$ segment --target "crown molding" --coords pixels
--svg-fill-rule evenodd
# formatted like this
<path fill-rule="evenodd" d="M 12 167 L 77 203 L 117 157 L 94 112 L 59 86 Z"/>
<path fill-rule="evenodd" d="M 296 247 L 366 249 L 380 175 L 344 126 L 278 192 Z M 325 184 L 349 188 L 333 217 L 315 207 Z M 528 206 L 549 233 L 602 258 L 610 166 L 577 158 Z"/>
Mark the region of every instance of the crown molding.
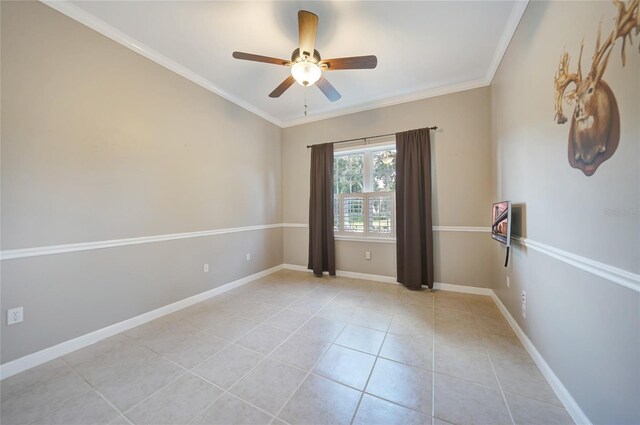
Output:
<path fill-rule="evenodd" d="M 389 97 L 359 105 L 339 109 L 317 114 L 313 114 L 303 118 L 285 121 L 282 122 L 282 128 L 286 128 L 310 123 L 366 111 L 421 100 L 451 94 L 488 86 L 490 82 L 489 78 L 484 77 L 479 79 L 432 88 L 406 94 L 399 96 Z"/>
<path fill-rule="evenodd" d="M 504 30 L 496 48 L 493 59 L 486 75 L 486 79 L 490 85 L 495 75 L 513 37 L 528 5 L 529 0 L 517 0 L 514 5 Z"/>
<path fill-rule="evenodd" d="M 281 128 L 286 128 L 309 123 L 370 110 L 464 91 L 489 86 L 493 78 L 523 15 L 529 0 L 522 0 L 516 1 L 494 54 L 491 64 L 485 76 L 481 78 L 427 89 L 398 96 L 393 96 L 359 105 L 311 115 L 304 118 L 284 121 L 274 117 L 262 110 L 219 87 L 207 79 L 156 51 L 66 0 L 39 0 L 44 4 L 109 38 L 143 56 L 233 103 Z"/>
<path fill-rule="evenodd" d="M 233 103 L 258 116 L 282 128 L 283 122 L 260 109 L 222 89 L 207 79 L 140 42 L 75 5 L 66 0 L 40 0 L 40 2 L 109 38 L 160 65 Z"/>

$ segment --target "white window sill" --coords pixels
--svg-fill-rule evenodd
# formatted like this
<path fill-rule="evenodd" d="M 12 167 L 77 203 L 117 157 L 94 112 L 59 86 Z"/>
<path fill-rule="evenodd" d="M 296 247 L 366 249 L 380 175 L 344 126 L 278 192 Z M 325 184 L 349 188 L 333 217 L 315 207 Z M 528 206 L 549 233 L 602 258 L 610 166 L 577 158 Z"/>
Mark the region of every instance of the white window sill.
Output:
<path fill-rule="evenodd" d="M 395 244 L 397 239 L 389 237 L 371 237 L 355 236 L 335 235 L 335 240 L 340 241 L 363 242 L 378 243 L 382 243 Z"/>

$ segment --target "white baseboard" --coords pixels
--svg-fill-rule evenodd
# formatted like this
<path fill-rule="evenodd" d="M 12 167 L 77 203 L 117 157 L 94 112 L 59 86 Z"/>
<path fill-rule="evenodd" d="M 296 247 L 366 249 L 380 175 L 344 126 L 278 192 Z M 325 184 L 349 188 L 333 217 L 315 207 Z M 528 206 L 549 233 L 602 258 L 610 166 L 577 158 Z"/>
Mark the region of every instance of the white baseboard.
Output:
<path fill-rule="evenodd" d="M 446 291 L 485 295 L 490 295 L 494 292 L 487 288 L 460 285 L 436 282 L 434 282 L 434 289 L 437 289 Z M 387 283 L 398 284 L 396 276 L 391 276 L 368 274 L 348 271 L 336 270 L 336 276 L 347 277 L 357 279 L 377 281 Z M 291 264 L 283 264 L 284 269 L 296 270 L 311 273 L 311 271 L 304 266 Z"/>
<path fill-rule="evenodd" d="M 524 347 L 530 355 L 547 381 L 558 397 L 576 424 L 581 425 L 591 425 L 591 422 L 567 389 L 529 339 L 516 321 L 494 291 L 490 290 L 492 298 L 522 343 Z"/>
<path fill-rule="evenodd" d="M 127 330 L 172 313 L 228 291 L 275 272 L 283 269 L 283 264 L 276 266 L 220 286 L 207 291 L 184 299 L 123 321 L 39 351 L 0 365 L 0 379 L 4 379 L 26 370 L 90 345 Z"/>

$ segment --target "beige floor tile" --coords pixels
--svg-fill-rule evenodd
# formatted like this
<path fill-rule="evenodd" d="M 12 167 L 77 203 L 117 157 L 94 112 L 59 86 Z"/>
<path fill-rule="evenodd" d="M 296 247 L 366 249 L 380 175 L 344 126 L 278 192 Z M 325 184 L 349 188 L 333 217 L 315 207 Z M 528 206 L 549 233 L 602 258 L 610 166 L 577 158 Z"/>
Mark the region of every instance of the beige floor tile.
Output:
<path fill-rule="evenodd" d="M 298 332 L 320 339 L 332 342 L 338 337 L 346 325 L 345 322 L 338 321 L 320 317 L 312 317 L 305 325 L 300 328 Z"/>
<path fill-rule="evenodd" d="M 184 320 L 184 323 L 193 327 L 203 330 L 211 327 L 217 324 L 226 320 L 233 315 L 228 311 L 216 309 L 211 307 L 207 308 L 204 308 L 199 312 L 195 314 Z"/>
<path fill-rule="evenodd" d="M 309 294 L 304 297 L 300 299 L 287 307 L 290 309 L 302 312 L 309 314 L 315 314 L 319 312 L 329 300 L 325 299 L 316 299 L 313 294 Z"/>
<path fill-rule="evenodd" d="M 110 371 L 112 373 L 103 375 L 101 380 L 94 383 L 90 382 L 94 387 L 121 411 L 125 411 L 166 385 L 182 374 L 184 370 L 172 363 L 158 356 L 153 358 L 146 362 L 132 367 L 116 367 Z"/>
<path fill-rule="evenodd" d="M 366 392 L 373 395 L 401 405 L 428 415 L 431 415 L 432 397 L 432 372 L 407 365 L 380 358 L 379 358 L 376 363 L 368 384 L 366 388 Z"/>
<path fill-rule="evenodd" d="M 477 328 L 473 315 L 469 312 L 449 309 L 436 309 L 434 313 L 435 317 L 435 324 L 434 328 L 437 330 L 444 330 L 464 328 Z"/>
<path fill-rule="evenodd" d="M 499 318 L 478 316 L 474 316 L 474 320 L 479 331 L 483 334 L 494 334 L 515 337 L 515 334 L 512 328 L 504 318 Z"/>
<path fill-rule="evenodd" d="M 527 361 L 531 359 L 528 353 L 522 345 L 518 338 L 511 336 L 507 336 L 492 334 L 483 335 L 483 340 L 492 359 L 498 359 L 515 360 L 519 359 L 523 361 Z"/>
<path fill-rule="evenodd" d="M 312 313 L 294 310 L 285 309 L 267 321 L 266 323 L 272 326 L 278 327 L 278 328 L 290 331 L 295 331 L 307 321 L 312 317 Z"/>
<path fill-rule="evenodd" d="M 237 316 L 245 319 L 260 323 L 262 323 L 282 310 L 282 307 L 272 305 L 268 304 L 261 303 L 238 313 L 237 312 Z"/>
<path fill-rule="evenodd" d="M 523 397 L 513 394 L 505 393 L 506 398 L 516 425 L 573 425 L 574 421 L 564 408 L 537 401 L 529 398 Z"/>
<path fill-rule="evenodd" d="M 335 343 L 346 347 L 365 352 L 370 354 L 377 355 L 379 351 L 385 336 L 384 332 L 373 329 L 356 326 L 350 324 L 345 327 L 340 335 L 336 340 Z"/>
<path fill-rule="evenodd" d="M 434 305 L 436 309 L 449 309 L 461 311 L 471 312 L 471 309 L 469 305 L 466 300 L 461 297 L 457 298 L 451 297 L 436 296 L 434 300 Z"/>
<path fill-rule="evenodd" d="M 123 415 L 121 415 L 109 423 L 109 425 L 135 425 L 130 421 Z"/>
<path fill-rule="evenodd" d="M 347 305 L 338 305 L 329 303 L 322 308 L 317 314 L 318 317 L 324 317 L 329 319 L 341 321 L 345 322 L 349 322 L 352 318 L 355 312 L 354 307 Z"/>
<path fill-rule="evenodd" d="M 444 328 L 446 329 L 436 328 L 435 333 L 436 344 L 442 344 L 470 348 L 484 348 L 484 342 L 481 333 L 475 328 L 466 327 L 464 328 Z"/>
<path fill-rule="evenodd" d="M 188 337 L 183 341 L 168 349 L 161 353 L 163 357 L 176 363 L 188 369 L 190 369 L 205 360 L 209 357 L 222 349 L 230 343 L 222 339 L 206 333 L 201 333 L 196 335 Z"/>
<path fill-rule="evenodd" d="M 107 424 L 119 416 L 119 412 L 112 407 L 99 395 L 94 391 L 90 391 L 85 394 L 67 399 L 62 402 L 55 404 L 55 410 L 48 412 L 42 411 L 40 417 L 28 423 L 35 425 L 68 425 Z"/>
<path fill-rule="evenodd" d="M 497 376 L 504 391 L 526 396 L 541 401 L 561 406 L 561 403 L 532 359 L 521 359 L 514 360 L 506 359 L 491 359 Z"/>
<path fill-rule="evenodd" d="M 181 377 L 126 413 L 127 418 L 136 425 L 159 425 L 163 424 L 170 425 L 187 424 L 192 420 L 224 392 L 220 389 L 193 375 L 188 373 Z"/>
<path fill-rule="evenodd" d="M 359 406 L 352 425 L 431 425 L 431 417 L 415 411 L 373 396 L 368 394 L 364 394 Z"/>
<path fill-rule="evenodd" d="M 316 375 L 311 374 L 305 380 L 299 389 L 281 411 L 279 417 L 291 424 L 337 425 L 350 423 L 360 398 L 361 392 Z"/>
<path fill-rule="evenodd" d="M 271 294 L 263 299 L 264 303 L 282 307 L 286 307 L 294 303 L 299 300 L 301 296 L 293 294 L 288 293 L 285 291 L 280 292 L 276 292 Z"/>
<path fill-rule="evenodd" d="M 235 385 L 231 388 L 231 392 L 237 395 L 244 400 L 273 414 L 277 414 L 280 409 L 295 391 L 306 376 L 306 372 L 270 358 L 267 358 Z"/>
<path fill-rule="evenodd" d="M 82 379 L 61 359 L 57 359 L 27 371 L 4 380 L 0 384 L 1 403 L 0 408 L 0 424 L 13 424 L 30 423 L 56 411 L 63 402 L 71 398 L 79 397 L 91 391 L 91 387 Z"/>
<path fill-rule="evenodd" d="M 387 334 L 383 345 L 379 355 L 382 357 L 393 360 L 413 366 L 431 370 L 433 367 L 433 338 L 419 336 L 403 335 Z"/>
<path fill-rule="evenodd" d="M 374 356 L 336 345 L 332 345 L 323 356 L 313 369 L 313 372 L 333 380 L 358 389 L 363 391 L 375 360 Z"/>
<path fill-rule="evenodd" d="M 436 417 L 458 425 L 508 425 L 512 423 L 501 393 L 498 389 L 491 388 L 455 378 L 435 373 L 435 386 L 434 409 Z"/>
<path fill-rule="evenodd" d="M 489 358 L 484 348 L 471 348 L 443 345 L 445 344 L 436 344 L 435 353 L 435 371 L 444 374 L 464 379 L 496 388 L 498 388 L 498 384 Z"/>
<path fill-rule="evenodd" d="M 236 344 L 267 355 L 283 342 L 290 334 L 290 332 L 264 324 L 260 326 L 241 337 L 236 342 Z"/>
<path fill-rule="evenodd" d="M 238 317 L 233 317 L 225 321 L 220 323 L 206 330 L 206 332 L 213 335 L 226 340 L 231 341 L 235 340 L 258 326 L 259 323 Z"/>
<path fill-rule="evenodd" d="M 232 344 L 214 355 L 206 361 L 193 369 L 194 373 L 223 388 L 227 389 L 240 379 L 245 374 L 260 362 L 265 356 L 234 344 Z"/>
<path fill-rule="evenodd" d="M 469 304 L 471 311 L 474 316 L 501 318 L 503 317 L 499 310 L 495 304 L 491 299 L 490 302 L 474 303 Z"/>
<path fill-rule="evenodd" d="M 252 406 L 232 395 L 227 393 L 220 398 L 201 415 L 194 420 L 193 424 L 198 425 L 267 425 L 272 421 L 272 416 Z"/>
<path fill-rule="evenodd" d="M 270 356 L 274 358 L 303 369 L 309 371 L 313 366 L 329 347 L 330 343 L 323 340 L 298 333 L 294 333 L 291 337 L 273 352 Z"/>
<path fill-rule="evenodd" d="M 183 341 L 188 337 L 198 334 L 201 331 L 195 327 L 180 321 L 170 321 L 164 318 L 153 321 L 148 324 L 137 327 L 125 332 L 125 335 L 136 340 L 141 344 L 158 353 L 161 353 Z"/>
<path fill-rule="evenodd" d="M 398 335 L 408 335 L 424 337 L 431 337 L 433 334 L 433 317 L 408 314 L 404 312 L 397 312 L 394 316 L 387 332 Z"/>
<path fill-rule="evenodd" d="M 393 315 L 393 311 L 389 309 L 375 310 L 365 307 L 361 307 L 355 311 L 350 323 L 359 326 L 366 327 L 382 331 L 387 331 L 391 322 Z"/>

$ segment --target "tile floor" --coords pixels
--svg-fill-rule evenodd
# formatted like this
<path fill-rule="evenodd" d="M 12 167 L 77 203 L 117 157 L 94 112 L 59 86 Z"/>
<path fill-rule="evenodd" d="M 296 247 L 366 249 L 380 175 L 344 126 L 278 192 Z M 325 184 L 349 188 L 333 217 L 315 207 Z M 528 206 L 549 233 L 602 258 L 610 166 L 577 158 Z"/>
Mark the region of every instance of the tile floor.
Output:
<path fill-rule="evenodd" d="M 490 298 L 451 292 L 411 292 L 398 285 L 343 278 L 315 278 L 304 272 L 281 271 L 219 296 L 118 335 L 3 381 L 1 385 L 1 424 L 403 424 L 457 425 L 476 424 L 569 424 L 573 422 Z"/>

